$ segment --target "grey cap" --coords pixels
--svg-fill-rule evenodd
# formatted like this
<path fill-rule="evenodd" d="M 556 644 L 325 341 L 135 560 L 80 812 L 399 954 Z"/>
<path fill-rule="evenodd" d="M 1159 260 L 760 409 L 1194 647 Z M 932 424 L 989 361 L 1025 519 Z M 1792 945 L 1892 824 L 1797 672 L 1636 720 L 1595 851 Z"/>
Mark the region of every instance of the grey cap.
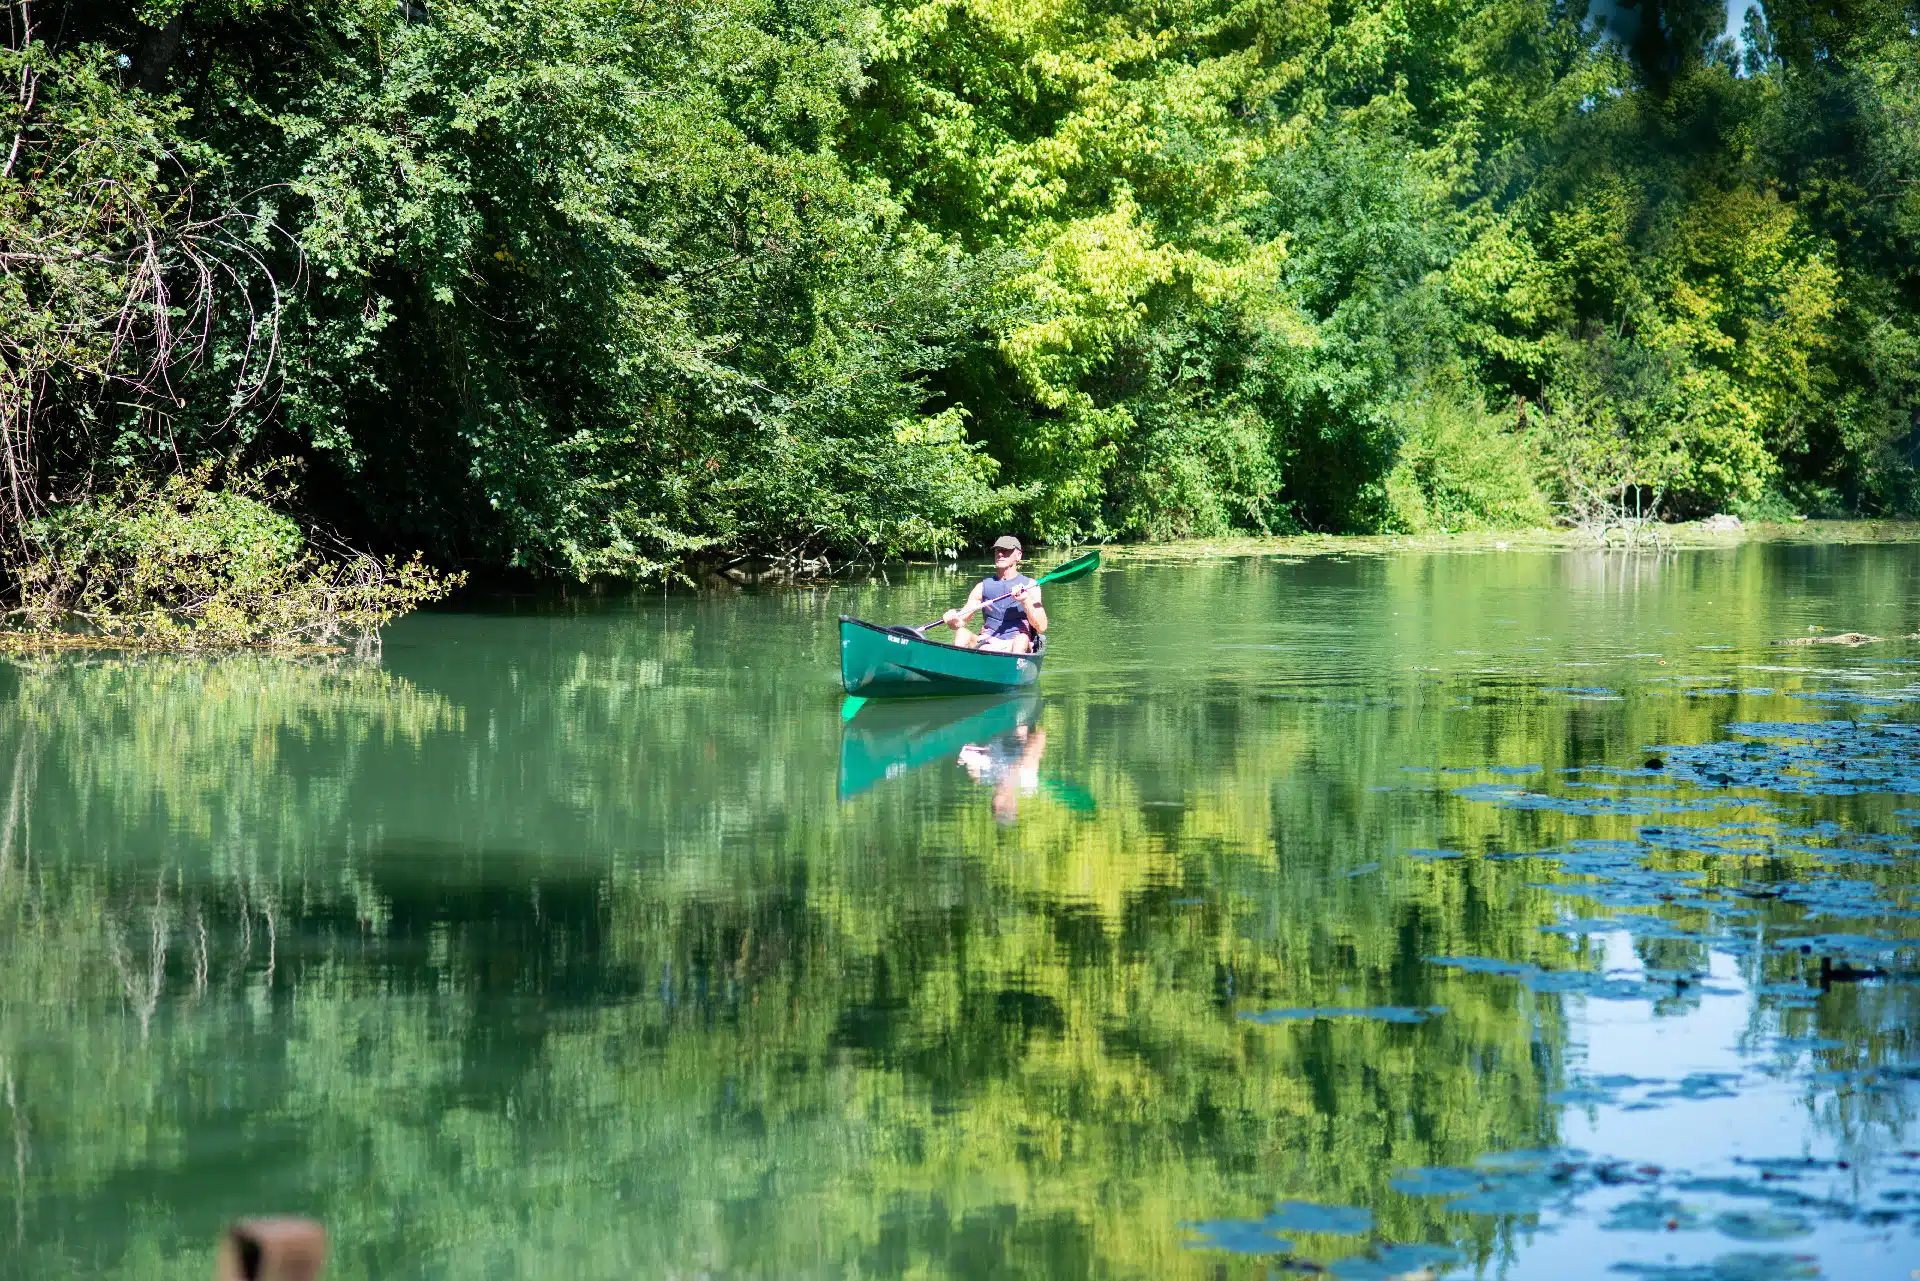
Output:
<path fill-rule="evenodd" d="M 1017 552 L 1023 551 L 1020 541 L 1012 535 L 1003 535 L 994 542 L 992 546 L 994 551 L 1005 550 L 1011 550 Z"/>

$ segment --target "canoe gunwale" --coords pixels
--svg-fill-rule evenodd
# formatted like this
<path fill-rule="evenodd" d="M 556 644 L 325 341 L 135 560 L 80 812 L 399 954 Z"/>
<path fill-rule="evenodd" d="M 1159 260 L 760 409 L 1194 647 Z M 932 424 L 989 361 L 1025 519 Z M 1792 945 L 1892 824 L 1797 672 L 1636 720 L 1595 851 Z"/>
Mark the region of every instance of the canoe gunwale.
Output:
<path fill-rule="evenodd" d="M 1021 655 L 993 651 L 961 650 L 956 647 L 918 635 L 912 635 L 909 639 L 910 644 L 931 646 L 939 650 L 988 658 L 1012 659 L 1021 658 L 1038 658 L 1045 654 L 1046 638 L 1043 632 L 1037 639 L 1036 647 L 1029 653 Z M 875 624 L 847 615 L 839 615 L 839 621 L 843 624 L 851 624 L 886 636 L 902 636 L 903 632 L 910 633 L 912 629 L 895 630 L 891 627 Z"/>

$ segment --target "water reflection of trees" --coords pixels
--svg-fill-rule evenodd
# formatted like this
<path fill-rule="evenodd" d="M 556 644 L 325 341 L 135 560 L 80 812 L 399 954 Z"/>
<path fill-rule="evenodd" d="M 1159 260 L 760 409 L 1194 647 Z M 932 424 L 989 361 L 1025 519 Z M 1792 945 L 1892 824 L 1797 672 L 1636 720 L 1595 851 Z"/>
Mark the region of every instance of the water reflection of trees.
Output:
<path fill-rule="evenodd" d="M 1468 953 L 1582 964 L 1581 944 L 1537 931 L 1559 910 L 1537 862 L 1388 862 L 1413 824 L 1466 851 L 1542 848 L 1573 834 L 1630 836 L 1634 821 L 1499 811 L 1407 776 L 1401 764 L 1571 763 L 1713 732 L 1712 710 L 1680 701 L 1574 712 L 1483 683 L 1479 696 L 1517 702 L 1438 730 L 1428 678 L 1400 672 L 1380 688 L 1401 711 L 1221 691 L 1193 700 L 1135 700 L 1094 690 L 1049 705 L 1047 761 L 1100 801 L 1094 813 L 1033 795 L 1012 828 L 929 774 L 835 808 L 832 711 L 772 681 L 742 690 L 764 714 L 746 719 L 710 687 L 747 680 L 704 650 L 695 627 L 605 628 L 543 657 L 531 643 L 470 656 L 459 669 L 371 670 L 266 663 L 82 664 L 19 670 L 0 720 L 7 812 L 0 834 L 0 1070 L 15 1157 L 16 1271 L 138 1272 L 198 1250 L 220 1214 L 265 1201 L 324 1213 L 353 1268 L 378 1275 L 403 1256 L 449 1275 L 659 1274 L 678 1266 L 781 1275 L 960 1271 L 988 1259 L 1011 1275 L 1202 1275 L 1221 1260 L 1182 1249 L 1185 1219 L 1260 1212 L 1277 1196 L 1373 1205 L 1392 1240 L 1478 1238 L 1482 1253 L 1504 1249 L 1488 1228 L 1385 1186 L 1391 1171 L 1551 1141 L 1564 1032 L 1557 998 L 1434 969 L 1426 956 Z M 1813 1025 L 1875 1061 L 1911 1061 L 1904 990 L 1861 988 L 1821 1000 Z M 1236 1014 L 1275 1006 L 1446 1005 L 1447 1017 L 1415 1027 L 1350 1020 L 1257 1027 Z M 1830 1125 L 1864 1137 L 1904 1121 L 1819 1097 Z M 1682 852 L 1727 884 L 1754 869 Z M 1681 945 L 1659 944 L 1647 964 L 1698 963 Z M 1755 974 L 1785 977 L 1793 962 L 1769 956 Z"/>

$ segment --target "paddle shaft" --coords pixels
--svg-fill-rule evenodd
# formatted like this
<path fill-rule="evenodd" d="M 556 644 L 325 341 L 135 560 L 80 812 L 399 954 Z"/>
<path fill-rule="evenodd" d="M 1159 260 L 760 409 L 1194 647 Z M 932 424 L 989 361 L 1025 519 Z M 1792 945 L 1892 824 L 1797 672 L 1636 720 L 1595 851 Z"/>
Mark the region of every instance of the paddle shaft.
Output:
<path fill-rule="evenodd" d="M 1040 586 L 1059 577 L 1078 572 L 1079 566 L 1077 560 L 1033 581 L 1033 586 Z M 981 601 L 966 607 L 959 613 L 961 622 L 990 603 L 983 597 Z M 925 631 L 946 621 L 944 617 L 912 629 L 917 634 L 924 635 Z"/>
<path fill-rule="evenodd" d="M 992 602 L 983 597 L 980 601 L 964 608 L 960 612 L 959 621 L 963 621 L 982 609 Z M 922 634 L 930 628 L 946 621 L 944 617 L 914 629 Z M 1008 597 L 995 599 L 1018 599 L 1010 594 Z M 1040 585 L 1037 579 L 1033 586 Z"/>
<path fill-rule="evenodd" d="M 1059 568 L 1051 568 L 1032 581 L 1035 588 L 1063 578 L 1078 578 L 1100 567 L 1100 552 L 1090 551 L 1082 557 L 1075 557 Z M 916 636 L 925 636 L 927 629 L 947 621 L 947 616 L 942 615 L 931 622 L 922 622 L 918 628 L 907 628 Z M 974 612 L 987 607 L 987 599 L 982 596 L 979 605 L 969 605 L 960 614 L 961 619 L 972 618 Z"/>

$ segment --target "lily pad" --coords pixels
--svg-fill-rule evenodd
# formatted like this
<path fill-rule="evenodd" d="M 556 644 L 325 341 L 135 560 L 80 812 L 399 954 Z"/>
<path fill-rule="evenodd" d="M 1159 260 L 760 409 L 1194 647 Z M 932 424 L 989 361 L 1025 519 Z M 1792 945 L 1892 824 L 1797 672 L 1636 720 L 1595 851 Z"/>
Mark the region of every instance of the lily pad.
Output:
<path fill-rule="evenodd" d="M 1340 1235 L 1360 1235 L 1372 1230 L 1373 1215 L 1370 1210 L 1362 1207 L 1334 1206 L 1295 1201 L 1284 1201 L 1277 1204 L 1267 1221 L 1286 1231 Z"/>
<path fill-rule="evenodd" d="M 1440 967 L 1456 968 L 1468 973 L 1483 973 L 1513 976 L 1524 976 L 1536 972 L 1537 967 L 1529 964 L 1475 956 L 1453 957 L 1439 957 L 1429 956 L 1424 959 L 1429 963 Z"/>
<path fill-rule="evenodd" d="M 1674 1099 L 1697 1100 L 1738 1098 L 1738 1093 L 1730 1087 L 1740 1080 L 1736 1074 L 1714 1073 L 1696 1073 L 1688 1076 L 1669 1088 L 1648 1093 L 1647 1099 Z"/>
<path fill-rule="evenodd" d="M 1242 1020 L 1262 1024 L 1274 1024 L 1291 1021 L 1339 1018 L 1358 1018 L 1405 1024 L 1420 1023 L 1433 1016 L 1445 1013 L 1445 1008 L 1439 1006 L 1423 1007 L 1380 1006 L 1376 1007 L 1306 1007 L 1284 1008 L 1239 1015 Z"/>
<path fill-rule="evenodd" d="M 1291 1253 L 1292 1243 L 1273 1234 L 1266 1220 L 1223 1219 L 1183 1223 L 1182 1227 L 1197 1234 L 1197 1239 L 1183 1243 L 1189 1249 L 1210 1249 L 1245 1254 Z"/>
<path fill-rule="evenodd" d="M 1494 1216 L 1520 1216 L 1538 1213 L 1547 1202 L 1564 1194 L 1564 1190 L 1542 1186 L 1531 1180 L 1521 1181 L 1506 1181 L 1454 1199 L 1448 1203 L 1447 1209 L 1469 1213 Z"/>
<path fill-rule="evenodd" d="M 1770 950 L 1788 952 L 1798 952 L 1803 955 L 1871 957 L 1906 947 L 1920 945 L 1917 940 L 1834 933 L 1802 936 L 1790 936 L 1773 939 Z"/>
<path fill-rule="evenodd" d="M 1574 918 L 1539 927 L 1541 932 L 1574 936 L 1581 936 L 1618 931 L 1624 927 L 1620 918 Z"/>
<path fill-rule="evenodd" d="M 1808 1256 L 1779 1253 L 1750 1253 L 1742 1252 L 1722 1256 L 1705 1265 L 1682 1265 L 1624 1262 L 1613 1265 L 1611 1271 L 1646 1278 L 1650 1281 L 1802 1281 L 1820 1276 L 1817 1261 Z"/>
<path fill-rule="evenodd" d="M 1478 1171 L 1457 1167 L 1415 1167 L 1397 1172 L 1390 1181 L 1390 1186 L 1409 1195 L 1450 1197 L 1463 1195 L 1481 1188 L 1487 1177 Z"/>
<path fill-rule="evenodd" d="M 1187 1248 L 1220 1250 L 1244 1254 L 1267 1254 L 1291 1252 L 1293 1243 L 1277 1234 L 1281 1232 L 1304 1232 L 1334 1235 L 1359 1235 L 1372 1229 L 1372 1213 L 1365 1208 L 1321 1205 L 1296 1201 L 1279 1202 L 1269 1214 L 1258 1219 L 1230 1218 L 1185 1223 L 1181 1226 L 1196 1234 L 1197 1239 L 1186 1242 Z"/>
<path fill-rule="evenodd" d="M 1715 1228 L 1725 1235 L 1744 1241 L 1763 1241 L 1782 1240 L 1811 1233 L 1813 1227 L 1801 1216 L 1767 1211 L 1733 1211 L 1719 1214 L 1714 1221 Z"/>
<path fill-rule="evenodd" d="M 1332 1275 L 1345 1281 L 1390 1281 L 1413 1274 L 1457 1266 L 1465 1261 L 1460 1252 L 1449 1247 L 1419 1244 L 1385 1245 L 1367 1255 L 1355 1256 L 1334 1262 L 1327 1269 Z"/>
<path fill-rule="evenodd" d="M 1838 1167 L 1835 1160 L 1800 1156 L 1796 1157 L 1749 1158 L 1735 1157 L 1735 1163 L 1759 1170 L 1765 1178 L 1795 1178 L 1830 1171 Z"/>
<path fill-rule="evenodd" d="M 1647 1197 L 1615 1206 L 1601 1226 L 1604 1230 L 1646 1232 L 1691 1230 L 1700 1227 L 1700 1216 L 1684 1203 L 1670 1198 Z"/>

